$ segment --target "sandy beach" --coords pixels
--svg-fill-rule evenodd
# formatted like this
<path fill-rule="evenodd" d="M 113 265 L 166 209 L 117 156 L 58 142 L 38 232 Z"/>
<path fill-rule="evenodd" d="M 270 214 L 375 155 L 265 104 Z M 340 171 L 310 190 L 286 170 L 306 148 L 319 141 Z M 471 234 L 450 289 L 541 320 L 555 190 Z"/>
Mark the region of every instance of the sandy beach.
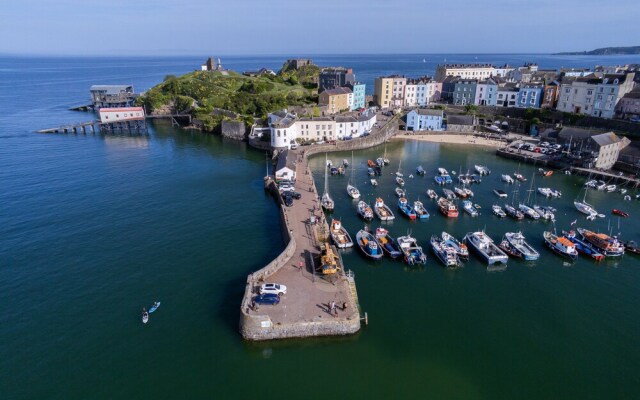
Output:
<path fill-rule="evenodd" d="M 492 139 L 488 139 L 472 135 L 456 134 L 450 134 L 414 135 L 398 134 L 391 139 L 394 140 L 410 140 L 425 141 L 437 143 L 462 144 L 467 144 L 492 147 L 496 148 L 505 147 L 505 142 Z"/>

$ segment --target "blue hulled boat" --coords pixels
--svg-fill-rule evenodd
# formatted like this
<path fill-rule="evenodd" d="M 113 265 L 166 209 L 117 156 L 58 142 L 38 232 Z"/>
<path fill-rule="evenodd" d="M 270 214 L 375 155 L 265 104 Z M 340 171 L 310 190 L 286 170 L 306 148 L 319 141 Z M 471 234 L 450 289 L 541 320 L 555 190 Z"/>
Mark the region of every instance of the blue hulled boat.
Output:
<path fill-rule="evenodd" d="M 384 228 L 380 227 L 376 229 L 376 238 L 382 249 L 388 256 L 394 259 L 402 255 L 402 251 L 394 238 L 390 236 L 389 232 Z"/>
<path fill-rule="evenodd" d="M 406 198 L 404 197 L 400 197 L 398 201 L 398 207 L 403 214 L 407 217 L 412 220 L 415 220 L 417 216 L 416 213 L 408 202 Z"/>
<path fill-rule="evenodd" d="M 375 260 L 379 260 L 383 256 L 383 252 L 376 239 L 374 235 L 364 230 L 360 230 L 356 235 L 356 240 L 359 247 L 364 255 Z"/>

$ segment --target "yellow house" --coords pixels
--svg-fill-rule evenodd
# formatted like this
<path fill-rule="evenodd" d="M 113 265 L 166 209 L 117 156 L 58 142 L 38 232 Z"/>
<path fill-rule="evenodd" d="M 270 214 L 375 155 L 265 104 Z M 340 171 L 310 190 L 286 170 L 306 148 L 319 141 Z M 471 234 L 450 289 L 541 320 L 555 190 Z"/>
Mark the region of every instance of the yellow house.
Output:
<path fill-rule="evenodd" d="M 393 88 L 394 77 L 378 77 L 375 81 L 375 100 L 378 105 L 383 108 L 388 108 L 392 106 Z"/>
<path fill-rule="evenodd" d="M 334 114 L 344 110 L 350 109 L 351 99 L 353 95 L 351 89 L 344 87 L 339 87 L 337 88 L 329 89 L 322 92 L 319 96 L 319 105 L 327 105 L 327 109 L 330 114 Z"/>

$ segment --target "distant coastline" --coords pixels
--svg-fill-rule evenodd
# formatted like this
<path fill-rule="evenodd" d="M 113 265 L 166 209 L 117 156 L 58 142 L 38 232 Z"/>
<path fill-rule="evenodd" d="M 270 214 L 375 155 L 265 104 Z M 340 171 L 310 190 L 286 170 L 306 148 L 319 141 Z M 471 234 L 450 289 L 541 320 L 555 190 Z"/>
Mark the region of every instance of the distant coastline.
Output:
<path fill-rule="evenodd" d="M 640 46 L 628 46 L 626 47 L 609 47 L 594 49 L 596 50 L 577 52 L 567 52 L 555 53 L 551 55 L 635 55 L 640 54 Z"/>

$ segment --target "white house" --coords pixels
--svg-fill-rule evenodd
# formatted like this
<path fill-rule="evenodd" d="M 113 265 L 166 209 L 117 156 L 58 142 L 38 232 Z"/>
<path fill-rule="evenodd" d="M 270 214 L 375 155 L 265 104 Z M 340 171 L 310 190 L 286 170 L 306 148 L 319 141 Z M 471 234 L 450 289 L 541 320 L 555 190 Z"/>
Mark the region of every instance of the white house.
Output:
<path fill-rule="evenodd" d="M 296 179 L 296 173 L 295 156 L 289 157 L 289 150 L 284 150 L 279 154 L 278 159 L 275 170 L 275 180 L 280 181 L 284 180 L 295 181 Z"/>
<path fill-rule="evenodd" d="M 407 80 L 405 87 L 404 98 L 404 105 L 410 107 L 418 105 L 417 96 L 417 91 L 418 85 L 416 81 L 411 80 Z"/>

